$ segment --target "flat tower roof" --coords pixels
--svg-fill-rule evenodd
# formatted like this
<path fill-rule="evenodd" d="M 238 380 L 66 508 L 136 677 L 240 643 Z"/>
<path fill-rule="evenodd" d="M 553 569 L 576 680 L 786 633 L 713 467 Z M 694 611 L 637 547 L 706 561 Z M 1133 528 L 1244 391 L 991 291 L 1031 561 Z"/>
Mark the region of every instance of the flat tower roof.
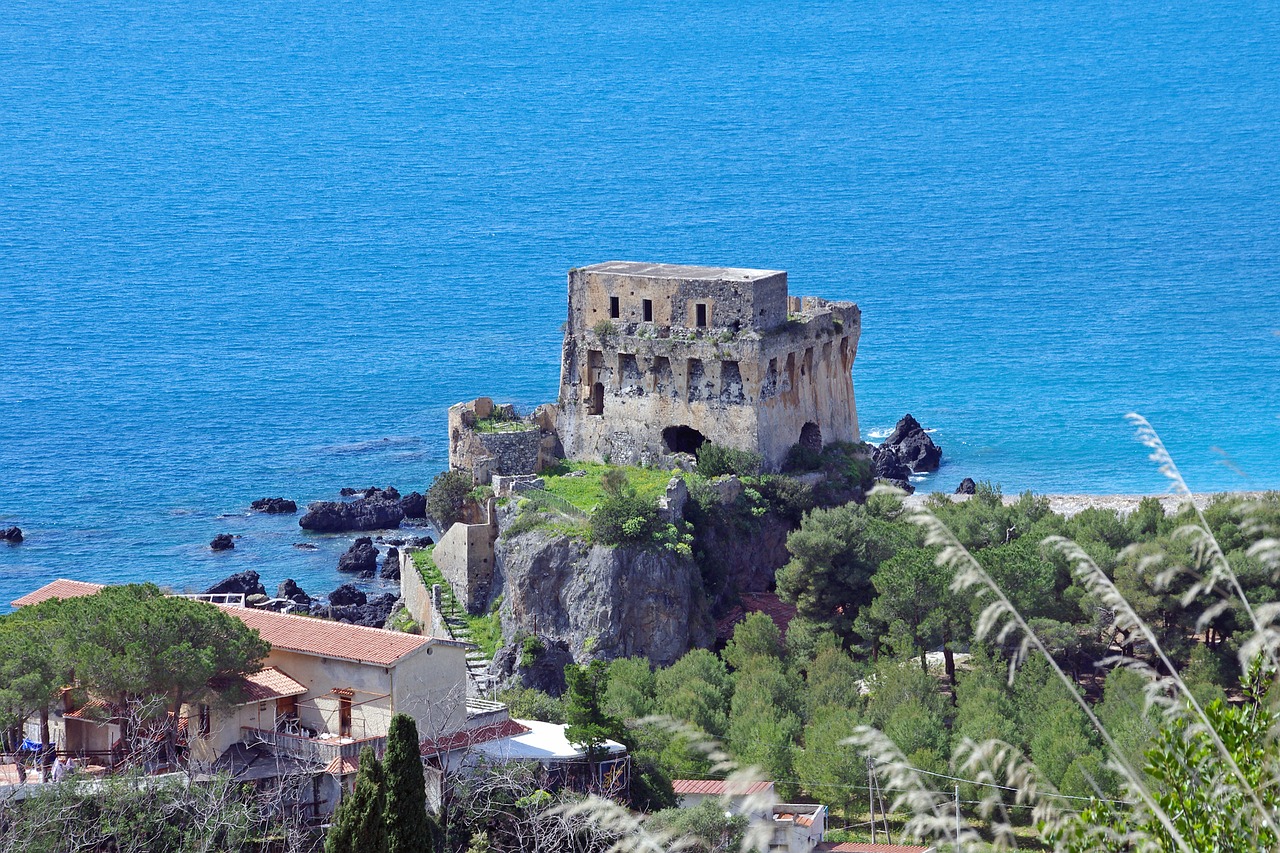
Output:
<path fill-rule="evenodd" d="M 581 268 L 579 271 L 661 279 L 678 279 L 716 281 L 753 281 L 781 275 L 785 275 L 785 271 L 653 263 L 626 261 L 609 261 Z"/>

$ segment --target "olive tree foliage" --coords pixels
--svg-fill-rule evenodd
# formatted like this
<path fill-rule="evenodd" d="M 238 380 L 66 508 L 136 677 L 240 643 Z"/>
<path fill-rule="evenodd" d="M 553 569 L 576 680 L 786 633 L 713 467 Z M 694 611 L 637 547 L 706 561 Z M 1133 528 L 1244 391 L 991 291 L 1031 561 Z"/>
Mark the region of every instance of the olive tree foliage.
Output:
<path fill-rule="evenodd" d="M 258 850 L 263 838 L 273 838 L 273 849 L 285 853 L 316 853 L 323 843 L 321 835 L 307 824 L 304 814 L 289 807 L 298 799 L 299 789 L 310 789 L 310 774 L 287 775 L 262 788 L 237 782 L 224 775 L 189 783 L 176 778 L 146 779 L 138 769 L 80 785 L 74 781 L 28 788 L 26 799 L 0 798 L 0 849 L 10 853 L 66 853 L 70 851 L 115 851 L 119 853 L 236 853 Z"/>
<path fill-rule="evenodd" d="M 445 531 L 455 523 L 462 521 L 472 487 L 471 477 L 464 473 L 450 470 L 442 472 L 435 477 L 425 496 L 427 514 L 437 525 L 441 531 Z"/>

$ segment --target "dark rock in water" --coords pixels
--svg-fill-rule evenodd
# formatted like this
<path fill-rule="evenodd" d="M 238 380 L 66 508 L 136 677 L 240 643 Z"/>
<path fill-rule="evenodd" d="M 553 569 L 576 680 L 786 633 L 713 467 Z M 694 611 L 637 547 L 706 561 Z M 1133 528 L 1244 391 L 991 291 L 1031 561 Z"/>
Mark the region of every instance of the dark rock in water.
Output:
<path fill-rule="evenodd" d="M 406 543 L 404 539 L 394 538 L 384 540 L 387 545 L 398 547 L 402 546 Z"/>
<path fill-rule="evenodd" d="M 930 437 L 909 413 L 900 420 L 880 447 L 894 450 L 899 460 L 914 473 L 930 472 L 938 469 L 942 454 L 941 448 L 935 445 Z"/>
<path fill-rule="evenodd" d="M 299 543 L 294 543 L 293 547 L 300 549 L 307 550 L 317 550 L 319 547 L 311 543 L 303 542 Z"/>
<path fill-rule="evenodd" d="M 400 569 L 400 553 L 397 548 L 393 547 L 388 549 L 383 561 L 381 568 L 381 577 L 390 580 L 399 580 L 401 576 Z"/>
<path fill-rule="evenodd" d="M 323 609 L 319 614 L 327 618 L 352 624 L 380 628 L 384 627 L 398 600 L 397 596 L 387 593 L 372 598 L 361 604 L 332 606 Z"/>
<path fill-rule="evenodd" d="M 354 584 L 347 583 L 342 585 L 329 594 L 329 601 L 332 606 L 364 605 L 367 601 L 367 597 L 365 593 L 354 586 Z"/>
<path fill-rule="evenodd" d="M 400 506 L 407 518 L 416 519 L 423 519 L 426 515 L 426 504 L 424 495 L 415 491 L 403 497 L 400 501 Z"/>
<path fill-rule="evenodd" d="M 229 534 L 217 534 L 210 543 L 210 548 L 215 551 L 229 550 L 234 548 L 234 544 L 233 537 Z"/>
<path fill-rule="evenodd" d="M 246 596 L 255 595 L 265 595 L 266 591 L 260 580 L 260 575 L 255 571 L 250 570 L 234 574 L 207 589 L 206 594 L 242 594 Z"/>
<path fill-rule="evenodd" d="M 976 482 L 971 478 L 964 478 L 955 491 L 955 494 L 972 495 L 976 493 Z"/>
<path fill-rule="evenodd" d="M 251 509 L 261 512 L 273 514 L 296 513 L 297 506 L 295 501 L 280 497 L 258 499 L 251 503 Z"/>
<path fill-rule="evenodd" d="M 302 528 L 322 532 L 360 531 L 398 528 L 405 515 L 398 502 L 379 499 L 359 498 L 350 502 L 315 502 L 309 505 L 306 513 L 300 518 L 299 523 Z"/>
<path fill-rule="evenodd" d="M 567 664 L 575 662 L 566 640 L 538 635 L 538 640 L 544 649 L 534 656 L 528 669 L 520 665 L 524 654 L 523 642 L 506 645 L 498 651 L 489 667 L 489 673 L 498 676 L 502 682 L 516 681 L 520 686 L 540 690 L 554 696 L 562 695 L 566 688 L 564 669 Z"/>
<path fill-rule="evenodd" d="M 307 605 L 311 603 L 312 599 L 305 592 L 293 579 L 287 579 L 278 585 L 276 598 L 284 598 L 299 604 Z"/>
<path fill-rule="evenodd" d="M 369 537 L 361 537 L 356 539 L 348 551 L 341 556 L 337 567 L 340 572 L 355 573 L 362 577 L 373 577 L 377 570 L 378 551 Z"/>
<path fill-rule="evenodd" d="M 900 461 L 895 449 L 882 445 L 873 452 L 872 460 L 876 479 L 886 482 L 909 494 L 914 493 L 914 488 L 909 481 L 910 469 Z"/>
<path fill-rule="evenodd" d="M 420 548 L 425 548 L 434 544 L 434 539 L 430 536 L 412 537 L 408 542 L 409 546 Z"/>
<path fill-rule="evenodd" d="M 393 486 L 389 486 L 385 489 L 380 489 L 376 487 L 371 487 L 365 490 L 364 496 L 367 499 L 392 501 L 399 502 L 402 498 L 401 494 Z"/>
<path fill-rule="evenodd" d="M 17 526 L 13 526 L 0 531 L 0 539 L 10 544 L 17 544 L 22 542 L 24 538 L 22 531 Z"/>
<path fill-rule="evenodd" d="M 349 497 L 354 496 L 359 493 L 357 490 L 349 487 L 344 487 L 339 491 L 340 496 L 345 497 Z"/>

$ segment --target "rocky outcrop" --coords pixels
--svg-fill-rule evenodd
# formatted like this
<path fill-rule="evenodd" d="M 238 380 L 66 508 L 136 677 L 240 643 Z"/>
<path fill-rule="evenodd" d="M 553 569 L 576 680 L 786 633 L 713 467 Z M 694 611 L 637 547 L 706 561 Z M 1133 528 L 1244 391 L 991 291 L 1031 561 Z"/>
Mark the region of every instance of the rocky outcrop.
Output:
<path fill-rule="evenodd" d="M 296 604 L 305 605 L 311 604 L 312 600 L 298 584 L 292 579 L 287 579 L 278 585 L 276 597 L 290 600 Z"/>
<path fill-rule="evenodd" d="M 332 606 L 323 609 L 320 615 L 330 619 L 368 627 L 383 628 L 398 600 L 397 596 L 386 593 L 367 600 L 364 604 L 341 606 Z"/>
<path fill-rule="evenodd" d="M 943 450 L 934 444 L 931 438 L 911 415 L 907 414 L 897 424 L 894 429 L 880 446 L 894 451 L 899 461 L 914 473 L 932 472 L 938 470 Z"/>
<path fill-rule="evenodd" d="M 333 532 L 362 531 L 398 528 L 405 515 L 398 502 L 380 497 L 368 498 L 362 497 L 349 502 L 319 501 L 309 505 L 306 513 L 298 521 L 302 528 L 319 532 Z"/>
<path fill-rule="evenodd" d="M 251 503 L 251 509 L 261 512 L 271 514 L 279 514 L 296 513 L 297 509 L 297 505 L 295 501 L 280 497 L 258 499 Z"/>
<path fill-rule="evenodd" d="M 398 581 L 400 578 L 400 553 L 397 547 L 392 547 L 387 550 L 381 568 L 381 578 L 389 580 L 394 580 Z"/>
<path fill-rule="evenodd" d="M 233 537 L 229 534 L 218 534 L 210 541 L 210 548 L 215 551 L 221 551 L 235 548 Z"/>
<path fill-rule="evenodd" d="M 18 544 L 22 542 L 24 538 L 23 534 L 20 528 L 16 526 L 12 526 L 6 529 L 0 530 L 0 540 L 4 541 L 10 544 Z"/>
<path fill-rule="evenodd" d="M 369 537 L 359 537 L 355 541 L 348 550 L 341 556 L 337 567 L 339 572 L 353 573 L 365 578 L 373 577 L 377 570 L 378 551 Z"/>
<path fill-rule="evenodd" d="M 709 595 L 714 599 L 715 612 L 719 613 L 725 605 L 741 593 L 770 591 L 774 586 L 776 572 L 790 560 L 790 553 L 786 548 L 787 537 L 795 526 L 776 514 L 770 513 L 753 521 L 749 532 L 732 523 L 706 525 L 699 531 L 696 547 L 703 565 Z"/>
<path fill-rule="evenodd" d="M 261 595 L 265 597 L 266 591 L 257 572 L 249 570 L 231 575 L 218 583 L 208 588 L 205 592 L 209 594 L 242 594 L 247 597 L 253 595 Z"/>
<path fill-rule="evenodd" d="M 909 483 L 910 468 L 901 462 L 894 449 L 882 445 L 873 452 L 872 461 L 876 479 L 886 482 L 910 494 L 914 492 L 914 487 Z"/>
<path fill-rule="evenodd" d="M 400 506 L 406 518 L 415 519 L 424 519 L 426 515 L 426 500 L 424 495 L 416 491 L 414 491 L 400 499 Z"/>
<path fill-rule="evenodd" d="M 348 583 L 340 586 L 329 595 L 329 601 L 332 606 L 364 605 L 367 601 L 367 595 L 353 584 Z"/>
<path fill-rule="evenodd" d="M 965 478 L 955 490 L 955 494 L 972 495 L 976 493 L 976 482 L 971 478 Z"/>
<path fill-rule="evenodd" d="M 587 544 L 541 529 L 499 539 L 495 556 L 501 579 L 503 636 L 511 637 L 536 633 L 566 643 L 576 659 L 645 656 L 658 665 L 668 666 L 692 647 L 709 645 L 713 638 L 713 627 L 698 565 L 666 549 L 648 550 Z"/>
<path fill-rule="evenodd" d="M 496 677 L 502 685 L 536 689 L 554 696 L 561 696 L 566 689 L 565 666 L 575 661 L 566 641 L 549 637 L 540 636 L 535 638 L 541 650 L 531 655 L 525 655 L 524 640 L 506 645 L 497 652 L 488 669 L 488 673 Z M 530 663 L 527 667 L 521 664 Z"/>

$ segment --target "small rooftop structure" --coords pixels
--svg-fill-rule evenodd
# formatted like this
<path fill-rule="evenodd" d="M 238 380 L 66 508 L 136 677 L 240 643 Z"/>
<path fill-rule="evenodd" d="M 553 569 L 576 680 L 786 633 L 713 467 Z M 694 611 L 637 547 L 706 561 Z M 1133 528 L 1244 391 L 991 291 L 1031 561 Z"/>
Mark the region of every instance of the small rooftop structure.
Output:
<path fill-rule="evenodd" d="M 699 780 L 677 779 L 672 781 L 674 792 L 678 795 L 733 796 L 742 796 L 769 793 L 773 791 L 775 784 L 771 781 L 759 781 L 743 784 L 722 780 Z"/>
<path fill-rule="evenodd" d="M 744 620 L 748 614 L 759 612 L 769 616 L 774 622 L 784 639 L 790 623 L 795 617 L 798 611 L 795 605 L 782 601 L 775 592 L 742 593 L 740 605 L 735 605 L 716 623 L 717 639 L 723 642 L 730 639 L 737 624 Z"/>
<path fill-rule="evenodd" d="M 815 853 L 933 853 L 936 848 L 932 846 L 873 843 L 865 842 L 824 842 L 815 847 Z"/>
<path fill-rule="evenodd" d="M 511 720 L 526 728 L 525 732 L 499 739 L 492 739 L 476 745 L 475 750 L 493 760 L 504 762 L 519 761 L 555 762 L 586 758 L 585 750 L 569 742 L 566 736 L 566 726 L 532 720 Z M 601 750 L 610 756 L 623 754 L 627 750 L 623 744 L 607 739 Z"/>

